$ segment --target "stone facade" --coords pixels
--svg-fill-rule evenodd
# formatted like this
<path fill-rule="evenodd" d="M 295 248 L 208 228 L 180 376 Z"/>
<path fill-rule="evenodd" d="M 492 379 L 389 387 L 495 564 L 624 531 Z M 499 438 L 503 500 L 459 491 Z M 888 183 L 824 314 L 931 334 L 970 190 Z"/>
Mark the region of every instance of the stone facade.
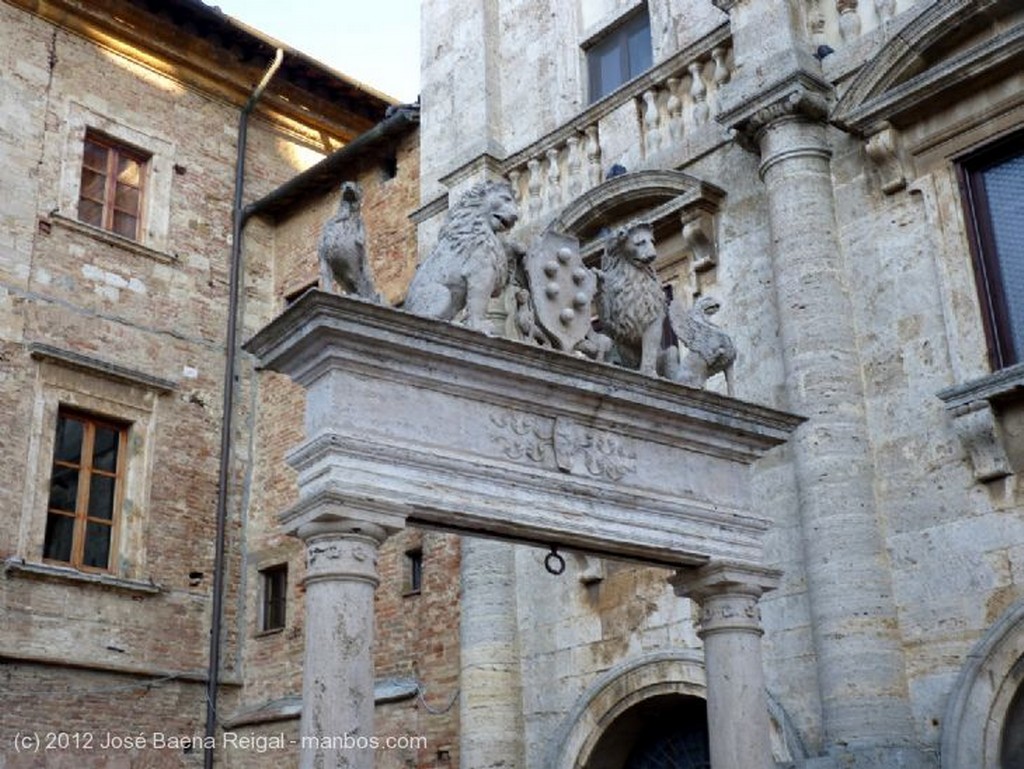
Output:
<path fill-rule="evenodd" d="M 728 726 L 709 741 L 716 767 L 1004 769 L 1021 763 L 1024 608 L 1021 365 L 994 369 L 958 169 L 975 152 L 1024 129 L 1024 16 L 1014 0 L 515 0 L 424 0 L 422 129 L 382 120 L 384 100 L 327 74 L 332 94 L 283 72 L 274 78 L 250 121 L 245 202 L 255 201 L 244 233 L 239 342 L 256 334 L 317 280 L 316 244 L 343 180 L 361 184 L 371 270 L 389 304 L 401 301 L 419 255 L 432 248 L 449 204 L 481 180 L 505 178 L 515 189 L 522 218 L 510 235 L 526 245 L 552 222 L 597 259 L 600 231 L 643 217 L 654 226 L 659 274 L 683 303 L 714 295 L 735 348 L 733 395 L 807 418 L 789 444 L 760 459 L 751 478 L 755 515 L 769 522 L 757 575 L 705 570 L 666 582 L 672 572 L 568 551 L 560 578 L 544 570 L 545 551 L 409 528 L 385 538 L 307 527 L 287 536 L 278 519 L 299 497 L 293 450 L 306 439 L 302 389 L 239 355 L 228 479 L 219 731 L 286 743 L 284 750 L 217 746 L 216 762 L 240 769 L 296 765 L 303 675 L 310 707 L 321 671 L 303 668 L 304 636 L 368 618 L 344 616 L 376 579 L 374 636 L 376 735 L 426 736 L 426 745 L 377 752 L 378 769 L 650 769 L 655 750 L 686 745 L 700 767 L 706 716 Z M 0 651 L 8 703 L 0 716 L 0 766 L 169 767 L 201 765 L 205 727 L 232 229 L 231 204 L 239 111 L 274 55 L 272 45 L 228 27 L 248 58 L 186 24 L 197 4 L 176 1 L 157 19 L 143 2 L 0 2 L 3 188 L 0 216 L 0 603 Z M 132 423 L 118 560 L 108 574 L 63 569 L 40 559 L 57 411 L 66 406 Z M 80 223 L 76 214 L 82 141 L 88 128 L 152 153 L 144 238 L 135 244 Z M 636 13 L 648 14 L 653 67 L 589 104 L 587 56 Z M 19 753 L 16 735 L 162 735 L 198 738 L 169 750 L 134 745 L 99 753 L 82 744 Z M 305 548 L 335 547 L 364 585 L 331 583 L 324 568 L 306 585 Z M 263 629 L 264 573 L 288 565 L 284 628 Z M 761 689 L 760 644 L 769 731 L 759 731 L 749 689 Z M 334 730 L 365 718 L 367 702 L 330 711 Z M 516 307 L 510 294 L 489 309 L 497 322 Z M 338 659 L 367 661 L 370 649 L 350 647 Z M 675 467 L 655 463 L 644 471 L 675 480 Z M 422 566 L 422 589 L 410 589 L 414 555 Z M 307 600 L 326 610 L 309 622 Z"/>
<path fill-rule="evenodd" d="M 1013 2 L 688 0 L 525 2 L 427 2 L 424 33 L 421 247 L 435 235 L 446 203 L 479 179 L 505 177 L 516 188 L 523 217 L 512 235 L 527 243 L 553 221 L 596 254 L 598 230 L 642 217 L 655 221 L 661 275 L 686 302 L 709 293 L 722 301 L 720 323 L 736 342 L 735 395 L 808 417 L 789 447 L 761 462 L 754 477 L 771 529 L 766 561 L 784 573 L 780 586 L 762 597 L 766 683 L 773 723 L 772 752 L 777 763 L 813 767 L 1002 767 L 1020 763 L 1019 667 L 1024 590 L 1016 557 L 1022 546 L 1019 426 L 1021 367 L 994 370 L 958 170 L 976 151 L 1011 136 L 1022 146 L 1021 9 Z M 507 742 L 506 766 L 633 769 L 625 754 L 610 760 L 601 735 L 637 741 L 642 726 L 616 731 L 630 714 L 607 699 L 610 691 L 637 707 L 668 692 L 703 697 L 708 682 L 686 654 L 701 654 L 688 614 L 655 572 L 612 567 L 598 580 L 589 560 L 555 580 L 541 567 L 543 553 L 520 549 L 504 600 L 520 617 L 505 639 L 521 656 L 521 742 Z M 587 103 L 587 54 L 635 12 L 649 15 L 654 66 L 601 100 Z M 462 623 L 475 622 L 467 594 Z"/>

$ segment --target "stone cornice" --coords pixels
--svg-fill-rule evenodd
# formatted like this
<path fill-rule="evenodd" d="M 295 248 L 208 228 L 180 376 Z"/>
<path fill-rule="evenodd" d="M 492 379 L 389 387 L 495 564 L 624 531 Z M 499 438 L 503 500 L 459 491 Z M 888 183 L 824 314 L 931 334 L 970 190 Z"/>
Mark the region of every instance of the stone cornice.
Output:
<path fill-rule="evenodd" d="M 962 88 L 992 71 L 1015 66 L 1014 62 L 1024 61 L 1024 23 L 1018 23 L 1002 30 L 986 40 L 896 84 L 905 73 L 918 67 L 927 46 L 938 44 L 940 32 L 946 34 L 965 18 L 979 12 L 975 4 L 951 3 L 933 7 L 917 21 L 911 23 L 901 36 L 894 38 L 859 75 L 835 108 L 831 119 L 839 126 L 862 135 L 874 134 L 886 123 L 914 111 L 927 111 L 934 106 L 946 104 L 940 97 L 953 89 Z"/>
<path fill-rule="evenodd" d="M 161 394 L 167 394 L 176 390 L 178 386 L 175 382 L 89 356 L 41 343 L 31 343 L 28 348 L 31 357 L 37 360 L 42 360 L 86 372 L 99 377 L 116 380 L 130 385 L 143 387 Z"/>

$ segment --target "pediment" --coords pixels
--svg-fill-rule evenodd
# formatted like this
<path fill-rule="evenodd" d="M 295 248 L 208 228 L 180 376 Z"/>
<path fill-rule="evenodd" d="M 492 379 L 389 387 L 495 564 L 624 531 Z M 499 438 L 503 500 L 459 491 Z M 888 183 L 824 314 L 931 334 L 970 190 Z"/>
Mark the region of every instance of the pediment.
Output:
<path fill-rule="evenodd" d="M 862 135 L 873 135 L 887 124 L 905 125 L 946 107 L 960 96 L 1001 78 L 1024 71 L 1024 8 L 1019 0 L 936 0 L 892 37 L 853 80 L 833 111 L 832 119 L 837 125 Z"/>
<path fill-rule="evenodd" d="M 557 229 L 574 235 L 585 243 L 594 239 L 604 227 L 611 227 L 635 218 L 642 218 L 656 226 L 674 217 L 677 230 L 679 218 L 672 216 L 694 208 L 711 213 L 716 212 L 725 195 L 721 189 L 683 172 L 670 170 L 651 170 L 629 173 L 607 180 L 583 194 L 566 207 L 551 225 Z"/>

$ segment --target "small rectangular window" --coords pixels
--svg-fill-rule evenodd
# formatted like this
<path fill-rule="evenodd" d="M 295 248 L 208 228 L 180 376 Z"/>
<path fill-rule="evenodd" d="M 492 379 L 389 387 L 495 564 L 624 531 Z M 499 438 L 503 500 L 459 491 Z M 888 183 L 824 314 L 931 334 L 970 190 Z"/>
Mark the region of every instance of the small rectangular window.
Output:
<path fill-rule="evenodd" d="M 989 346 L 992 367 L 996 370 L 1024 361 L 1024 150 L 1024 134 L 1019 133 L 965 159 L 959 167 L 963 190 L 979 292 Z"/>
<path fill-rule="evenodd" d="M 421 592 L 422 588 L 423 566 L 423 554 L 421 549 L 415 549 L 405 553 L 406 577 L 405 581 L 406 589 L 406 594 L 416 594 Z"/>
<path fill-rule="evenodd" d="M 262 587 L 262 603 L 260 628 L 262 632 L 266 632 L 283 629 L 286 623 L 287 587 L 287 564 L 280 564 L 260 571 Z"/>
<path fill-rule="evenodd" d="M 646 7 L 641 7 L 637 13 L 628 17 L 593 44 L 586 51 L 589 80 L 589 100 L 592 104 L 650 68 L 653 60 L 649 18 Z"/>
<path fill-rule="evenodd" d="M 90 131 L 85 136 L 77 218 L 82 222 L 105 229 L 132 240 L 140 240 L 142 208 L 147 155 L 118 143 L 106 137 Z"/>
<path fill-rule="evenodd" d="M 79 413 L 61 410 L 58 417 L 51 476 L 43 554 L 45 560 L 62 563 L 88 570 L 109 570 L 111 552 L 119 515 L 124 471 L 124 450 L 127 426 Z"/>

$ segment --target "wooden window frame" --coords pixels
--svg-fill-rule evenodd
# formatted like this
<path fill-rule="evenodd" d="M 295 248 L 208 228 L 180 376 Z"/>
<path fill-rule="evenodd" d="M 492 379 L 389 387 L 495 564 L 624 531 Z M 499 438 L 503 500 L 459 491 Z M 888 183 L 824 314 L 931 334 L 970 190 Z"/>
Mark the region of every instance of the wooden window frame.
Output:
<path fill-rule="evenodd" d="M 97 227 L 137 242 L 141 242 L 143 214 L 145 209 L 147 171 L 151 155 L 98 132 L 87 129 L 83 146 L 83 157 L 80 173 L 78 204 L 78 220 L 86 224 Z M 117 171 L 118 163 L 121 158 L 131 160 L 139 165 L 138 204 L 134 211 L 117 208 L 116 201 L 118 178 Z M 107 151 L 106 169 L 104 169 L 105 181 L 102 200 L 85 196 L 84 176 L 87 170 L 99 171 L 99 169 L 90 169 L 86 166 L 87 148 L 88 143 L 103 148 Z M 115 228 L 115 215 L 118 211 L 133 216 L 135 220 L 135 231 L 131 236 L 119 231 Z M 82 216 L 81 207 L 83 200 L 101 205 L 101 220 L 99 224 L 88 221 Z"/>
<path fill-rule="evenodd" d="M 265 634 L 277 632 L 285 629 L 287 622 L 288 563 L 280 563 L 259 570 L 261 594 L 259 632 Z"/>
<path fill-rule="evenodd" d="M 956 168 L 964 206 L 968 237 L 981 308 L 984 331 L 988 344 L 989 361 L 993 372 L 1021 362 L 1013 349 L 1008 300 L 1004 290 L 999 256 L 992 224 L 992 214 L 984 182 L 985 172 L 1022 154 L 1021 149 L 1024 144 L 1024 132 L 1016 132 L 958 160 Z"/>
<path fill-rule="evenodd" d="M 650 16 L 646 5 L 641 5 L 626 15 L 605 31 L 584 46 L 586 55 L 588 79 L 588 104 L 594 104 L 649 69 L 639 70 L 631 63 L 629 55 L 629 35 L 642 26 L 646 26 L 649 40 L 653 44 L 650 29 Z M 621 81 L 610 88 L 605 88 L 600 76 L 600 59 L 597 53 L 609 51 L 612 47 L 619 51 Z M 653 48 L 650 56 L 653 64 Z"/>
<path fill-rule="evenodd" d="M 58 411 L 58 425 L 53 429 L 56 436 L 60 418 L 64 418 L 82 422 L 84 426 L 80 456 L 80 465 L 56 459 L 58 447 L 55 442 L 53 453 L 50 488 L 52 488 L 52 471 L 58 467 L 77 469 L 78 475 L 76 499 L 74 512 L 51 508 L 47 499 L 47 526 L 52 515 L 74 519 L 70 560 L 63 560 L 45 557 L 48 541 L 44 535 L 43 548 L 43 563 L 66 565 L 81 571 L 104 573 L 112 572 L 111 562 L 117 550 L 121 515 L 125 486 L 127 443 L 129 425 L 119 421 L 72 409 L 62 407 Z M 94 475 L 114 478 L 113 504 L 110 520 L 89 516 L 89 496 L 91 492 L 91 480 Z M 114 472 L 93 468 L 93 452 L 97 427 L 115 430 L 117 434 L 117 459 Z M 88 523 L 111 527 L 106 566 L 91 566 L 84 563 Z"/>

